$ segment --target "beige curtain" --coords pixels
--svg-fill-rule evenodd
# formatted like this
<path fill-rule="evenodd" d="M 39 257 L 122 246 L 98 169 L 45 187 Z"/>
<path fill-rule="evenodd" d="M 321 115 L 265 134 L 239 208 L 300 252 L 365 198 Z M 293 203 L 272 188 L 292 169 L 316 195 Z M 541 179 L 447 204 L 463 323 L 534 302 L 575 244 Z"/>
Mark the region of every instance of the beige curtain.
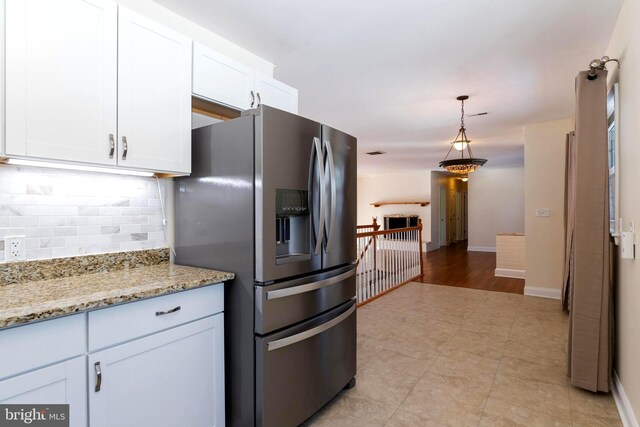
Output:
<path fill-rule="evenodd" d="M 574 268 L 573 250 L 575 219 L 575 200 L 576 184 L 575 169 L 577 153 L 575 139 L 575 132 L 571 132 L 567 134 L 566 142 L 565 189 L 565 260 L 563 287 L 561 296 L 562 302 L 562 307 L 564 311 L 569 311 L 571 300 L 571 293 L 573 277 L 573 266 Z"/>
<path fill-rule="evenodd" d="M 609 240 L 607 137 L 607 112 L 606 108 L 607 92 L 607 70 L 598 72 L 598 79 L 587 80 L 587 72 L 579 72 L 576 82 L 576 104 L 575 161 L 570 183 L 574 180 L 574 199 L 568 206 L 568 225 L 573 221 L 572 246 L 569 252 L 573 268 L 569 268 L 570 300 L 569 308 L 570 314 L 568 348 L 568 372 L 571 384 L 592 391 L 609 391 L 612 354 L 612 343 L 611 324 L 612 320 Z"/>

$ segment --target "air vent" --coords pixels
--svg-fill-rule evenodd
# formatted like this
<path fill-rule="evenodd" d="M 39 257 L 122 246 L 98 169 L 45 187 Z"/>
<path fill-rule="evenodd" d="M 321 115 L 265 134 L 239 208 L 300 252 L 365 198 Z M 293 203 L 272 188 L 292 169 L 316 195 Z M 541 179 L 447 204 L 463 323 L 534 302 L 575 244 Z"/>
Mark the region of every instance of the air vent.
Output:
<path fill-rule="evenodd" d="M 378 151 L 367 152 L 366 154 L 368 155 L 372 155 L 372 156 L 385 154 L 385 152 L 381 151 L 378 150 Z"/>

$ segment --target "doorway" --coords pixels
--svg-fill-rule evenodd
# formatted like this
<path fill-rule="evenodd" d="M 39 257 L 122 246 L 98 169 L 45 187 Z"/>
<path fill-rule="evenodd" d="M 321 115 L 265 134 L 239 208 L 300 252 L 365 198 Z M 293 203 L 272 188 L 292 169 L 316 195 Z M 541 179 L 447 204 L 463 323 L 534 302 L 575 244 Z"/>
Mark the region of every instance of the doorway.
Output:
<path fill-rule="evenodd" d="M 446 222 L 447 218 L 447 188 L 444 186 L 440 186 L 439 189 L 439 246 L 444 246 L 448 244 L 447 233 L 447 226 Z"/>

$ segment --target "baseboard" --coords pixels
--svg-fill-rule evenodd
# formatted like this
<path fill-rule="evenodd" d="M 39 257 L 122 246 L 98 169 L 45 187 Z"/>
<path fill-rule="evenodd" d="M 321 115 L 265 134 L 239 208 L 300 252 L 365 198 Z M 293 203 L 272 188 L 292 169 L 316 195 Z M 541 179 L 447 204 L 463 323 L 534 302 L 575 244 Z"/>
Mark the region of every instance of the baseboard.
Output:
<path fill-rule="evenodd" d="M 635 415 L 618 376 L 616 371 L 614 370 L 611 382 L 611 386 L 612 392 L 622 423 L 624 427 L 639 427 L 638 421 Z"/>
<path fill-rule="evenodd" d="M 496 247 L 484 246 L 468 246 L 467 249 L 467 251 L 490 252 L 496 252 Z"/>
<path fill-rule="evenodd" d="M 502 268 L 496 268 L 495 271 L 495 276 L 498 277 L 514 278 L 523 279 L 525 278 L 525 270 L 510 269 Z"/>
<path fill-rule="evenodd" d="M 525 286 L 524 291 L 524 295 L 539 297 L 546 298 L 557 299 L 561 299 L 561 290 L 558 289 L 548 288 Z"/>

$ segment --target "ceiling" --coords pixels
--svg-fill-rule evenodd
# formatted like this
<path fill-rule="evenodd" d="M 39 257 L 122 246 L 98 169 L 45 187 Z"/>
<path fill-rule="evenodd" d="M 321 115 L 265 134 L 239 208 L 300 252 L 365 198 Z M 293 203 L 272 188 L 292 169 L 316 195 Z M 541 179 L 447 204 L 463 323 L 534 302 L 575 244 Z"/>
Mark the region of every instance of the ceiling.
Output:
<path fill-rule="evenodd" d="M 361 0 L 157 0 L 155 1 L 275 64 L 275 77 L 299 89 L 299 113 L 357 136 L 359 143 L 359 174 L 372 174 L 408 170 L 437 169 L 458 129 L 460 112 L 456 95 L 470 95 L 465 107 L 467 114 L 488 111 L 488 115 L 468 118 L 466 122 L 474 156 L 488 158 L 487 168 L 523 163 L 523 125 L 568 117 L 573 114 L 574 79 L 577 72 L 586 68 L 591 59 L 604 55 L 623 0 L 404 0 L 400 2 Z M 363 153 L 374 150 L 386 151 L 383 156 L 368 156 Z"/>

